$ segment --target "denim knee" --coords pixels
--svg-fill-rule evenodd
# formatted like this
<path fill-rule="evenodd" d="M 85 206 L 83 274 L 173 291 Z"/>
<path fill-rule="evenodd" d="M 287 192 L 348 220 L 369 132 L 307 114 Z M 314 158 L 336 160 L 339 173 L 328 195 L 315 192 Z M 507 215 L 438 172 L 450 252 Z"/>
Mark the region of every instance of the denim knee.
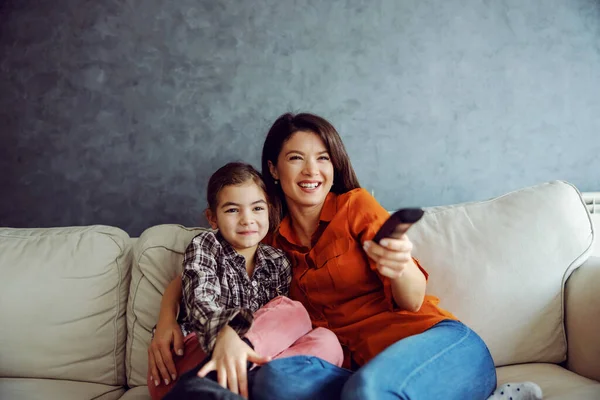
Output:
<path fill-rule="evenodd" d="M 258 400 L 279 400 L 287 398 L 292 398 L 298 400 L 327 400 L 338 397 L 351 372 L 312 356 L 295 356 L 287 358 L 277 359 L 262 366 L 256 373 L 251 393 L 251 397 Z"/>
<path fill-rule="evenodd" d="M 369 372 L 371 371 L 363 368 L 358 370 L 351 376 L 343 387 L 341 395 L 341 400 L 376 400 L 378 385 L 377 378 L 377 374 Z"/>
<path fill-rule="evenodd" d="M 306 375 L 308 371 L 314 368 L 313 359 L 316 357 L 302 356 L 296 356 L 287 358 L 277 359 L 264 365 L 258 369 L 254 378 L 253 386 L 251 392 L 251 398 L 262 400 L 277 400 L 291 396 L 298 399 L 307 400 L 313 395 L 308 384 L 310 381 Z"/>

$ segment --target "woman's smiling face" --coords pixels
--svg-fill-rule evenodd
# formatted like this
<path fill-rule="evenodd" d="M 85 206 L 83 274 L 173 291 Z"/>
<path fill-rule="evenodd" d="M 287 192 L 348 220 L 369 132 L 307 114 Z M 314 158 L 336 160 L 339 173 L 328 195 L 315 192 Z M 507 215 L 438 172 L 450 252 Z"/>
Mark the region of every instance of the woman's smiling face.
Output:
<path fill-rule="evenodd" d="M 317 134 L 307 131 L 296 131 L 283 145 L 278 157 L 276 166 L 270 164 L 270 170 L 273 177 L 280 181 L 281 187 L 285 195 L 288 206 L 307 207 L 322 205 L 333 184 L 334 170 L 328 150 L 323 141 Z"/>

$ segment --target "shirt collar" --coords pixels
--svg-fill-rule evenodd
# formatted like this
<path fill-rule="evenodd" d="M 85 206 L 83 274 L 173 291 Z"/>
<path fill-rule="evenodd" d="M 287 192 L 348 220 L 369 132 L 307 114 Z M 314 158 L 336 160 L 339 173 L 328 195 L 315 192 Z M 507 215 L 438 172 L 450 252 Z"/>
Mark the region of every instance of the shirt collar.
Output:
<path fill-rule="evenodd" d="M 223 254 L 228 258 L 236 260 L 240 257 L 244 258 L 238 253 L 235 250 L 225 239 L 220 232 L 221 231 L 217 231 L 215 235 L 216 238 L 220 244 L 222 248 Z"/>
<path fill-rule="evenodd" d="M 215 235 L 222 248 L 224 256 L 228 258 L 232 259 L 237 262 L 243 262 L 245 267 L 245 258 L 234 249 L 229 242 L 227 242 L 220 232 L 221 231 L 217 231 L 216 235 Z M 257 249 L 255 261 L 255 270 L 260 266 L 266 261 L 266 256 L 264 252 L 264 245 L 261 243 L 259 243 Z"/>
<path fill-rule="evenodd" d="M 320 221 L 329 222 L 331 221 L 337 212 L 337 200 L 338 194 L 331 192 L 329 192 L 325 200 L 320 216 Z"/>
<path fill-rule="evenodd" d="M 330 191 L 327 195 L 322 208 L 319 219 L 322 222 L 330 222 L 333 218 L 337 212 L 337 194 Z M 285 238 L 289 243 L 296 244 L 294 240 L 292 240 L 294 236 L 291 225 L 291 218 L 289 212 L 281 222 L 278 230 L 279 234 Z"/>
<path fill-rule="evenodd" d="M 264 249 L 264 244 L 260 243 L 259 242 L 257 249 L 255 259 L 255 266 L 254 270 L 256 271 L 260 265 L 261 267 L 266 261 L 266 257 L 267 259 Z"/>

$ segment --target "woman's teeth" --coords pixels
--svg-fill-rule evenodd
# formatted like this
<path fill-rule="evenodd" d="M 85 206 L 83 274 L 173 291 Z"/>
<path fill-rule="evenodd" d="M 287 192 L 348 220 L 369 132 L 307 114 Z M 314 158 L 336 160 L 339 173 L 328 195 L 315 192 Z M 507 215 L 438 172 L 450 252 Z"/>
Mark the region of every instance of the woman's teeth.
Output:
<path fill-rule="evenodd" d="M 300 183 L 299 186 L 301 186 L 303 188 L 313 189 L 319 186 L 320 183 Z"/>

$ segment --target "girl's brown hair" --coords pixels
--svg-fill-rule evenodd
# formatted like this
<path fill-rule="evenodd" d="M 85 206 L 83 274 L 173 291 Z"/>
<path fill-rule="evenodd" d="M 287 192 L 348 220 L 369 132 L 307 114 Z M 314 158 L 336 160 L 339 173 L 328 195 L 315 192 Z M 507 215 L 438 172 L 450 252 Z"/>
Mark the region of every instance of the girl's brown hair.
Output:
<path fill-rule="evenodd" d="M 276 185 L 269 168 L 269 161 L 276 166 L 279 155 L 284 144 L 293 134 L 299 131 L 311 132 L 319 136 L 324 143 L 331 158 L 334 170 L 333 186 L 330 191 L 341 194 L 360 187 L 358 180 L 340 136 L 332 124 L 325 119 L 316 115 L 305 113 L 296 114 L 286 113 L 277 118 L 271 127 L 264 142 L 261 162 L 263 177 L 268 194 L 271 198 L 274 206 L 278 209 L 277 213 L 281 219 L 287 214 L 287 205 L 285 201 L 285 197 L 280 185 Z"/>
<path fill-rule="evenodd" d="M 213 173 L 209 180 L 207 187 L 207 200 L 208 208 L 215 214 L 218 206 L 218 195 L 226 186 L 239 185 L 243 184 L 251 180 L 254 183 L 264 192 L 269 208 L 269 219 L 270 231 L 277 227 L 279 221 L 277 217 L 278 213 L 274 208 L 268 194 L 265 183 L 260 174 L 252 165 L 240 162 L 232 162 L 223 166 Z"/>

